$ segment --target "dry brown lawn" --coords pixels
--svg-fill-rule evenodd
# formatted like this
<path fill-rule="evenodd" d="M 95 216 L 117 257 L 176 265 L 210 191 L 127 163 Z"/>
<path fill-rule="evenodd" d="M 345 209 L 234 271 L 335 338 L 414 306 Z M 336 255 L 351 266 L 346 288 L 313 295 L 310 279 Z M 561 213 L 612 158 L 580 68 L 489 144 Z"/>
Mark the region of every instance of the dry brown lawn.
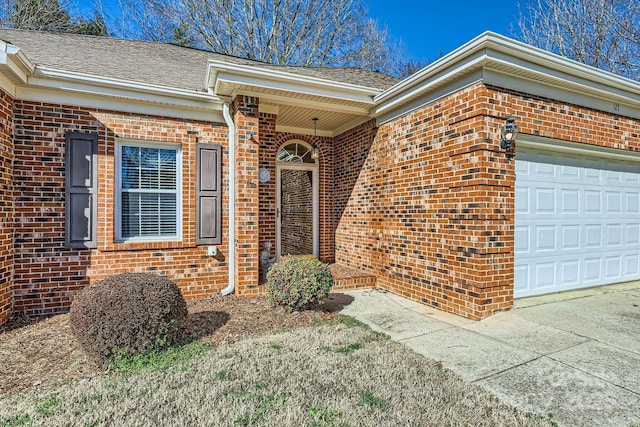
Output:
<path fill-rule="evenodd" d="M 503 403 L 480 388 L 466 382 L 439 365 L 364 327 L 360 327 L 330 311 L 291 313 L 271 308 L 261 299 L 214 298 L 189 303 L 191 328 L 201 341 L 213 344 L 212 349 L 195 356 L 191 360 L 156 370 L 149 369 L 127 374 L 106 373 L 88 360 L 69 332 L 65 315 L 56 316 L 0 332 L 0 371 L 2 387 L 0 398 L 0 426 L 39 425 L 125 425 L 158 426 L 193 425 L 341 426 L 454 425 L 493 426 L 548 425 L 546 420 L 526 415 Z"/>

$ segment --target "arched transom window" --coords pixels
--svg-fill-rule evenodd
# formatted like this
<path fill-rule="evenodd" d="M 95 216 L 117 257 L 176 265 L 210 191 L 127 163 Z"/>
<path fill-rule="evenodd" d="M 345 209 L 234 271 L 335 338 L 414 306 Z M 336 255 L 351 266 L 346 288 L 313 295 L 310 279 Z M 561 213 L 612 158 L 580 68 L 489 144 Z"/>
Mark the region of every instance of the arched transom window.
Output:
<path fill-rule="evenodd" d="M 316 163 L 316 160 L 312 158 L 312 147 L 301 141 L 292 141 L 282 146 L 279 151 L 277 157 L 277 162 L 309 163 L 312 164 Z"/>

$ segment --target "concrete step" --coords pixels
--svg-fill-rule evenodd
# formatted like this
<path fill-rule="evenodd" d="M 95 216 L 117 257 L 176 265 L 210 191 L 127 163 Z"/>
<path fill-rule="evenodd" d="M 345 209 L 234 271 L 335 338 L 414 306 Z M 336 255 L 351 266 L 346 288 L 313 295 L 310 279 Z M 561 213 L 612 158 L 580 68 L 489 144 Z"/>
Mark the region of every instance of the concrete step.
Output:
<path fill-rule="evenodd" d="M 376 282 L 376 276 L 372 274 L 368 273 L 338 264 L 332 264 L 329 266 L 334 279 L 334 283 L 331 291 L 342 290 L 375 288 Z"/>

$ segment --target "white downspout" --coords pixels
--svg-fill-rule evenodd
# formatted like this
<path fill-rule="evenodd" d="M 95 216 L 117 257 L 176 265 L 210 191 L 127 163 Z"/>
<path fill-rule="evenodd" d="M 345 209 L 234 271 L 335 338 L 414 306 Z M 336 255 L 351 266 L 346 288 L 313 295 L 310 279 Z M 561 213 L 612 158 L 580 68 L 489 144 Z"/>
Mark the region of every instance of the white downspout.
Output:
<path fill-rule="evenodd" d="M 229 109 L 229 103 L 225 102 L 223 105 L 223 116 L 228 128 L 229 174 L 228 183 L 229 181 L 229 215 L 228 224 L 229 228 L 228 237 L 228 286 L 220 292 L 223 295 L 228 295 L 233 293 L 235 288 L 235 211 L 236 200 L 235 189 L 236 169 L 235 160 L 236 156 L 235 137 L 235 126 L 231 117 Z"/>

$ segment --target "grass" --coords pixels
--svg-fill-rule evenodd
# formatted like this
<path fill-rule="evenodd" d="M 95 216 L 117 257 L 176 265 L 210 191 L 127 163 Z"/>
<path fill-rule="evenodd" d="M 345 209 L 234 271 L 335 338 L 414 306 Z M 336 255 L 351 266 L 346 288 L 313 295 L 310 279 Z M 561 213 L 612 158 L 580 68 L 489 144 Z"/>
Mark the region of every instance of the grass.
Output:
<path fill-rule="evenodd" d="M 192 425 L 241 426 L 268 425 L 288 426 L 503 425 L 549 425 L 548 421 L 514 410 L 476 386 L 464 381 L 435 362 L 422 357 L 345 316 L 327 324 L 248 339 L 229 346 L 211 348 L 195 344 L 125 360 L 111 368 L 118 373 L 47 390 L 33 390 L 0 397 L 0 426 L 45 425 L 140 425 L 159 426 Z"/>
<path fill-rule="evenodd" d="M 119 359 L 111 363 L 109 368 L 115 372 L 133 374 L 144 370 L 149 371 L 164 371 L 177 364 L 188 361 L 195 356 L 203 353 L 212 348 L 208 345 L 203 343 L 194 342 L 178 347 L 172 347 L 164 351 L 153 351 L 132 357 Z"/>

